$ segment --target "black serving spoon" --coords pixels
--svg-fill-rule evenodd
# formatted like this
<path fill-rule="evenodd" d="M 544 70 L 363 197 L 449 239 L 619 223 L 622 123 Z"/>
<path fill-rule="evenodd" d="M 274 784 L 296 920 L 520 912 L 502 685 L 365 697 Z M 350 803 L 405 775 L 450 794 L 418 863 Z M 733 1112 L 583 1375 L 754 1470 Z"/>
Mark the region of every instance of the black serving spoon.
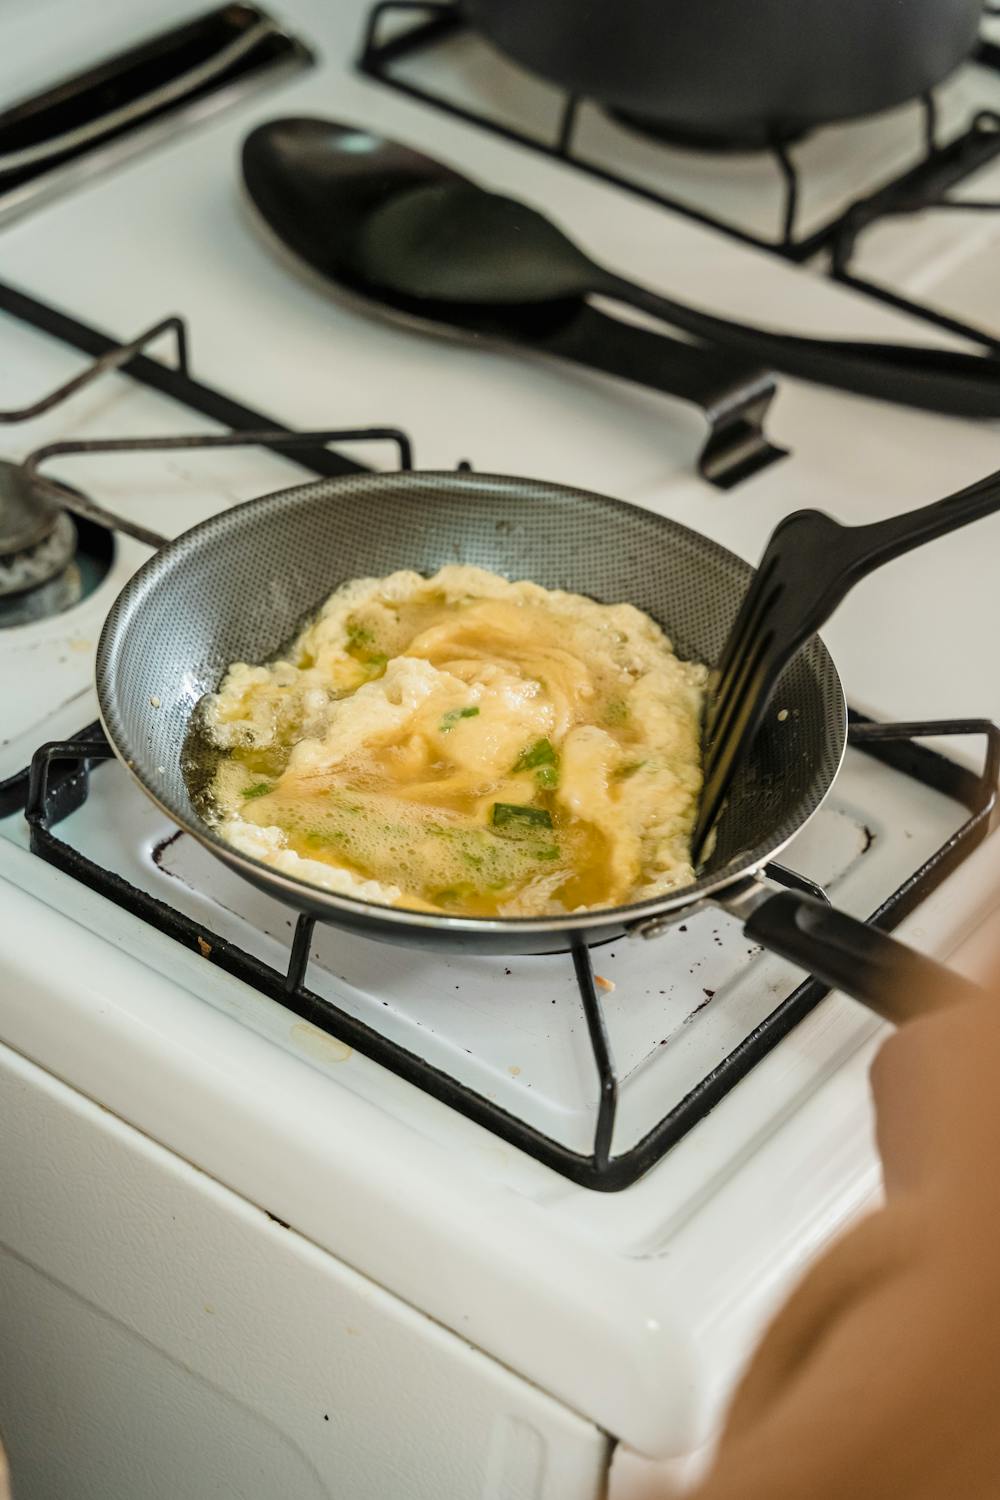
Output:
<path fill-rule="evenodd" d="M 515 303 L 433 300 L 373 284 L 360 261 L 356 245 L 367 221 L 399 196 L 422 186 L 472 185 L 451 169 L 413 149 L 354 126 L 317 117 L 295 116 L 269 120 L 249 133 L 242 148 L 242 172 L 248 196 L 272 236 L 331 285 L 364 308 L 424 332 L 444 333 L 480 345 L 485 341 L 545 355 L 640 384 L 694 405 L 707 420 L 708 434 L 697 459 L 700 474 L 719 488 L 727 489 L 785 455 L 769 440 L 764 423 L 776 386 L 771 372 L 745 357 L 642 328 L 627 320 L 610 317 L 577 297 Z"/>
<path fill-rule="evenodd" d="M 242 147 L 242 173 L 253 204 L 276 234 L 319 273 L 364 295 L 370 288 L 364 276 L 357 273 L 352 252 L 359 230 L 369 216 L 401 193 L 426 185 L 463 184 L 466 180 L 433 159 L 364 129 L 314 117 L 287 117 L 262 123 L 249 134 Z"/>
<path fill-rule="evenodd" d="M 955 415 L 982 418 L 1000 417 L 1000 360 L 920 346 L 799 337 L 746 325 L 706 313 L 637 285 L 594 262 L 545 216 L 522 203 L 459 179 L 421 184 L 393 194 L 366 216 L 347 252 L 353 273 L 365 282 L 419 302 L 526 307 L 600 295 L 633 306 L 690 335 L 733 350 L 788 374 L 855 393 Z"/>

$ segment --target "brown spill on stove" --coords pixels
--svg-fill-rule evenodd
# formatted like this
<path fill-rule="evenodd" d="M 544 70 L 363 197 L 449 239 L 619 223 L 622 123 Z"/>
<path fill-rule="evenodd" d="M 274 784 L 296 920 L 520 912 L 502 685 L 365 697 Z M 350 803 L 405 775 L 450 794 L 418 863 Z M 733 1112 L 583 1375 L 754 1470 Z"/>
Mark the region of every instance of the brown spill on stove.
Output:
<path fill-rule="evenodd" d="M 305 1053 L 314 1059 L 326 1063 L 342 1063 L 350 1059 L 352 1052 L 351 1048 L 310 1023 L 300 1021 L 291 1026 L 290 1037 Z"/>

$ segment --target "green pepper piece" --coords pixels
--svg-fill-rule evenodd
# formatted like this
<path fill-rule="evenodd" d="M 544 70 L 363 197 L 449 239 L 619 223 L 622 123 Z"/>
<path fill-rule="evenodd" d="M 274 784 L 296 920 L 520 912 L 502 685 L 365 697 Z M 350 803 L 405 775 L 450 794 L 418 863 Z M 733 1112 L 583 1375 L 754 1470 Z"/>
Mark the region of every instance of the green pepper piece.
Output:
<path fill-rule="evenodd" d="M 493 828 L 516 827 L 552 827 L 552 817 L 546 809 L 519 804 L 495 803 L 492 809 L 491 820 Z"/>
<path fill-rule="evenodd" d="M 526 770 L 544 766 L 554 766 L 558 764 L 558 757 L 554 748 L 548 738 L 542 738 L 523 751 L 513 768 L 514 772 Z"/>
<path fill-rule="evenodd" d="M 443 716 L 438 726 L 440 734 L 448 734 L 460 720 L 473 718 L 479 715 L 480 709 L 476 706 L 470 706 L 457 709 L 448 710 Z"/>

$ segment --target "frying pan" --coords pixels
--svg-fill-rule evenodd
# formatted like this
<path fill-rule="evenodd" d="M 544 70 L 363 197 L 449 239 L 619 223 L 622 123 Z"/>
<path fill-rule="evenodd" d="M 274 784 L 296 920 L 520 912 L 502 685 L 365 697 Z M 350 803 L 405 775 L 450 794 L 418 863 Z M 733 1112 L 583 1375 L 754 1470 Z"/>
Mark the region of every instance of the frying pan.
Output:
<path fill-rule="evenodd" d="M 321 890 L 268 867 L 226 844 L 193 806 L 184 772 L 186 738 L 198 700 L 216 688 L 231 662 L 272 659 L 340 582 L 408 567 L 429 574 L 446 562 L 463 562 L 611 602 L 630 601 L 660 621 L 682 657 L 715 662 L 752 572 L 741 559 L 685 526 L 617 500 L 545 482 L 477 474 L 411 471 L 330 479 L 265 496 L 220 513 L 166 544 L 126 584 L 105 622 L 97 654 L 97 689 L 104 728 L 116 754 L 159 807 L 210 851 L 257 886 L 303 912 L 372 938 L 403 944 L 497 953 L 547 952 L 626 933 L 652 936 L 701 903 L 718 905 L 740 917 L 748 936 L 896 1020 L 922 1004 L 927 989 L 953 995 L 959 980 L 884 935 L 806 895 L 773 885 L 760 873 L 819 807 L 837 774 L 846 746 L 846 710 L 838 673 L 819 637 L 813 637 L 784 670 L 768 720 L 752 746 L 720 822 L 715 848 L 691 886 L 627 906 L 546 917 L 473 918 L 403 910 Z"/>

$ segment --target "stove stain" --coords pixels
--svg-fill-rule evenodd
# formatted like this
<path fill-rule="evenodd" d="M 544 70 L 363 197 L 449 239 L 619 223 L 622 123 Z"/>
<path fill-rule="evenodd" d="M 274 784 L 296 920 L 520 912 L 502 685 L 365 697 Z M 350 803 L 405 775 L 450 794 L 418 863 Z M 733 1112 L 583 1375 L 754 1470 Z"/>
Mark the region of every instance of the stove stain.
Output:
<path fill-rule="evenodd" d="M 319 1061 L 329 1063 L 344 1063 L 352 1057 L 352 1048 L 309 1023 L 301 1021 L 292 1026 L 289 1034 L 291 1040 L 299 1045 L 303 1051 Z"/>
<path fill-rule="evenodd" d="M 689 1024 L 699 1012 L 703 1010 L 710 1002 L 715 995 L 715 991 L 705 988 L 703 992 L 706 998 L 697 1004 L 689 1013 L 685 1019 L 684 1025 Z"/>
<path fill-rule="evenodd" d="M 163 866 L 163 859 L 168 849 L 183 836 L 183 830 L 179 829 L 158 841 L 154 846 L 152 852 L 152 859 L 155 866 L 171 878 L 178 878 L 173 871 Z"/>

